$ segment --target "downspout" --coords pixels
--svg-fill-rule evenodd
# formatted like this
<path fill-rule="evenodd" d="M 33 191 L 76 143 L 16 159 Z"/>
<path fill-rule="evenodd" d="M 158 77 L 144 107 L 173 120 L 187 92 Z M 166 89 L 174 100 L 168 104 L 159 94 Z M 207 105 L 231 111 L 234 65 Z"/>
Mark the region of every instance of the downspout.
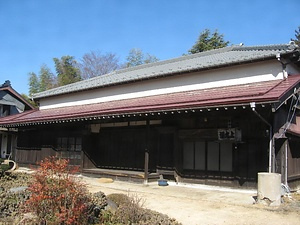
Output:
<path fill-rule="evenodd" d="M 284 156 L 285 161 L 284 166 L 285 167 L 284 170 L 284 183 L 288 188 L 288 173 L 287 169 L 288 161 L 288 142 L 286 139 L 284 149 L 284 154 L 285 158 Z"/>
<path fill-rule="evenodd" d="M 271 124 L 256 111 L 255 102 L 251 102 L 250 105 L 252 109 L 252 110 L 263 122 L 269 126 L 269 161 L 268 172 L 271 173 L 272 173 L 272 165 L 273 153 L 272 155 L 273 151 L 273 128 Z"/>

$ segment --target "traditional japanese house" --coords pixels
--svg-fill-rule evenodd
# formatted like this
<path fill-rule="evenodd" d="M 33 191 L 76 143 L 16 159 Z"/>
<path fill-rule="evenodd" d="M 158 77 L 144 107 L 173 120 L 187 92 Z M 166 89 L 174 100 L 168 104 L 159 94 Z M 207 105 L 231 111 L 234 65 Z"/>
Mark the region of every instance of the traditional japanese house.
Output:
<path fill-rule="evenodd" d="M 6 116 L 18 114 L 23 112 L 26 110 L 32 110 L 33 108 L 24 98 L 11 87 L 11 83 L 7 80 L 4 84 L 0 85 L 0 118 L 6 117 Z M 8 158 L 11 153 L 12 149 L 15 149 L 17 145 L 16 142 L 16 129 L 9 129 L 9 130 L 6 128 L 0 127 L 0 146 L 1 158 Z"/>
<path fill-rule="evenodd" d="M 33 98 L 39 103 L 39 108 L 16 116 L 7 117 L 0 120 L 0 126 L 9 129 L 18 129 L 18 144 L 14 152 L 15 160 L 21 164 L 35 164 L 46 156 L 56 154 L 70 159 L 71 163 L 80 165 L 82 172 L 116 174 L 146 172 L 142 179 L 147 179 L 148 173 L 175 176 L 178 181 L 235 186 L 252 187 L 256 185 L 258 172 L 267 171 L 281 173 L 283 182 L 295 187 L 300 174 L 300 118 L 298 117 L 300 76 L 299 46 L 291 44 L 246 47 L 242 45 L 228 47 L 150 64 L 119 70 L 109 74 L 82 81 L 36 94 Z"/>

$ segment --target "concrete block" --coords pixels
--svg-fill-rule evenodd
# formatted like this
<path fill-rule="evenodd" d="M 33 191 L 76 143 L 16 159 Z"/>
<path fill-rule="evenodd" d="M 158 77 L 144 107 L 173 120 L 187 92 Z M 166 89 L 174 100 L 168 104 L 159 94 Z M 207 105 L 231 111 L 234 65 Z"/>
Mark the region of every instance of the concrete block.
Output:
<path fill-rule="evenodd" d="M 258 173 L 258 178 L 257 195 L 257 199 L 258 203 L 266 204 L 270 206 L 279 206 L 281 203 L 281 174 L 273 173 Z"/>

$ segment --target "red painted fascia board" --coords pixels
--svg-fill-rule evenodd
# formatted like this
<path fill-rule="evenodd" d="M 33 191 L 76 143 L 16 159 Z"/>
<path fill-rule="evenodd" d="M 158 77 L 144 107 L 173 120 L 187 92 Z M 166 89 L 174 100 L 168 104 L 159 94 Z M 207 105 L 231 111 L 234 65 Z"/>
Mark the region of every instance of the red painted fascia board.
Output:
<path fill-rule="evenodd" d="M 152 99 L 152 102 L 157 104 L 145 104 L 141 106 L 138 106 L 139 99 L 121 100 L 108 103 L 101 103 L 90 105 L 79 106 L 62 108 L 45 110 L 32 110 L 28 112 L 0 119 L 0 125 L 9 123 L 13 124 L 22 123 L 43 122 L 56 120 L 71 119 L 94 116 L 99 116 L 115 114 L 120 114 L 158 111 L 169 110 L 178 110 L 184 108 L 189 108 L 214 107 L 230 105 L 245 104 L 254 101 L 260 103 L 279 101 L 280 97 L 284 95 L 287 91 L 292 89 L 300 80 L 300 76 L 294 76 L 285 80 L 276 82 L 272 82 L 272 84 L 268 89 L 263 92 L 256 93 L 234 97 L 233 96 L 225 98 L 206 99 L 200 100 L 175 102 L 171 101 L 168 103 L 163 100 L 168 99 L 169 95 L 165 95 L 142 98 L 143 102 L 148 102 L 144 99 Z M 179 100 L 188 93 L 192 94 L 194 92 L 184 92 L 178 93 L 169 94 L 176 99 L 176 96 L 180 96 Z M 112 105 L 123 105 L 119 103 L 130 103 L 133 105 L 117 107 Z M 156 99 L 160 99 L 161 103 L 158 105 Z M 111 108 L 104 108 L 101 106 L 107 107 L 110 104 Z"/>

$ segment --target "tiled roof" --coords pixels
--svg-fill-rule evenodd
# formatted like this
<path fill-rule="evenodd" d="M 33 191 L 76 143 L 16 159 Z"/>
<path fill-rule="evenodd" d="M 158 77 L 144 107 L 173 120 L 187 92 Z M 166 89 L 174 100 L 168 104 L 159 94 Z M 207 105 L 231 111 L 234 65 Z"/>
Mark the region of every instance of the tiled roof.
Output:
<path fill-rule="evenodd" d="M 140 80 L 172 75 L 173 74 L 202 70 L 219 67 L 223 67 L 231 65 L 275 58 L 277 53 L 286 54 L 295 51 L 296 46 L 292 44 L 283 44 L 281 45 L 271 45 L 247 47 L 243 46 L 233 46 L 199 53 L 191 55 L 183 56 L 178 58 L 152 63 L 115 71 L 109 74 L 96 77 L 64 86 L 38 93 L 33 96 L 34 99 L 38 99 L 51 96 L 80 91 L 124 83 L 133 82 Z"/>
<path fill-rule="evenodd" d="M 192 109 L 211 107 L 230 106 L 234 105 L 249 104 L 250 102 L 263 103 L 273 103 L 286 100 L 281 98 L 295 87 L 299 88 L 300 82 L 300 75 L 293 75 L 284 80 L 276 80 L 247 84 L 230 86 L 218 88 L 214 88 L 176 93 L 159 95 L 140 98 L 112 101 L 103 103 L 66 107 L 51 109 L 29 111 L 21 114 L 0 119 L 0 126 L 11 126 L 67 120 L 75 120 L 85 118 L 90 118 L 107 116 L 157 112 Z"/>

